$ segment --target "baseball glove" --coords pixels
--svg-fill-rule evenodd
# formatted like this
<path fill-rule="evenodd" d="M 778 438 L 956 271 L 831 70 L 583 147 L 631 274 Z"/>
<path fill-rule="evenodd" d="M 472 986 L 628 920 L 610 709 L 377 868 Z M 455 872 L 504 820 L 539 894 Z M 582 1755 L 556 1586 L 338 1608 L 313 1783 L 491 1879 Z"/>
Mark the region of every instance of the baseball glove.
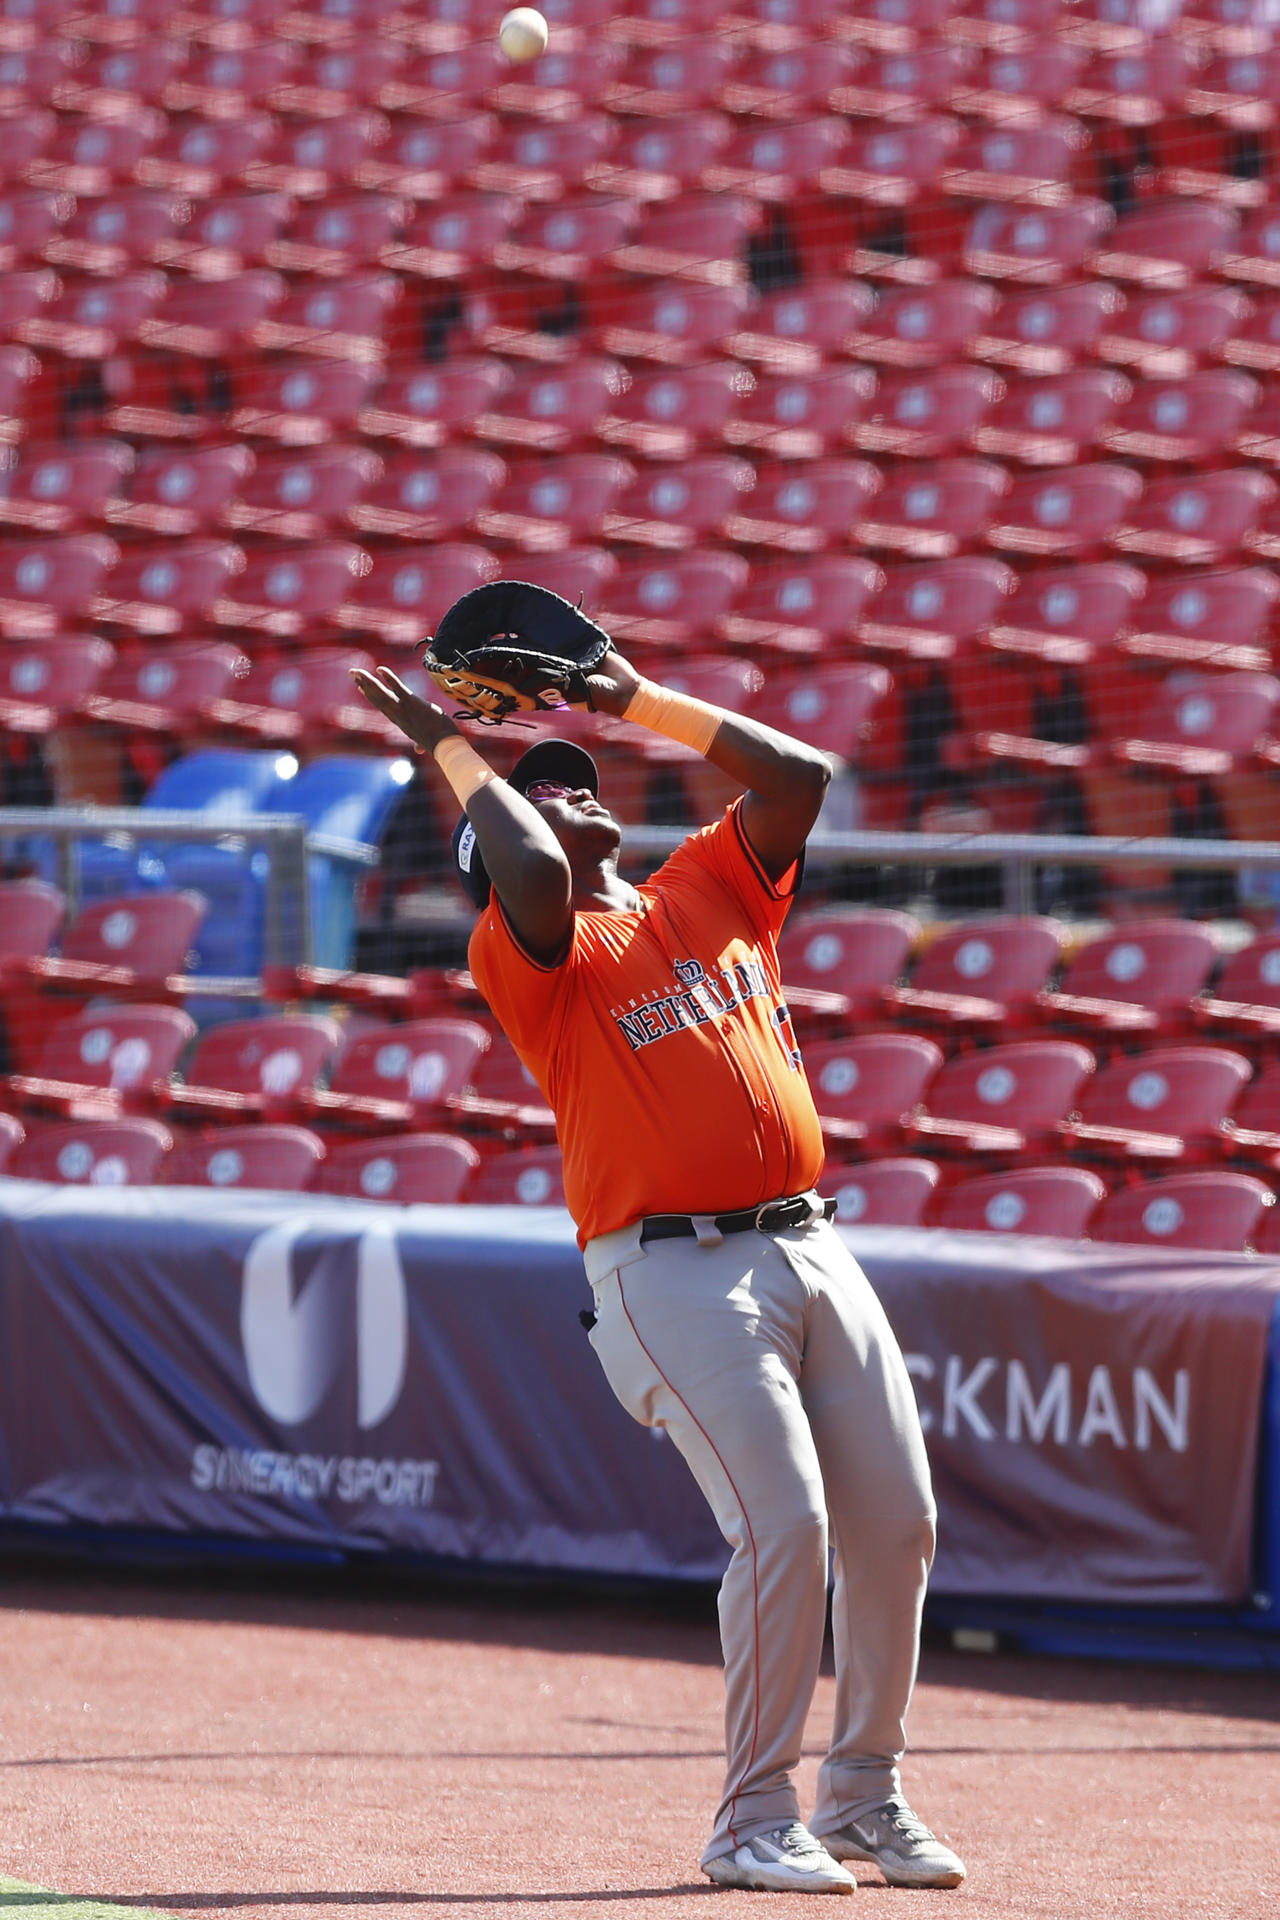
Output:
<path fill-rule="evenodd" d="M 474 589 L 461 596 L 442 618 L 435 634 L 421 643 L 422 664 L 443 693 L 460 703 L 464 715 L 495 726 L 513 713 L 552 709 L 576 701 L 595 711 L 586 676 L 601 663 L 612 645 L 608 635 L 572 604 L 548 589 L 519 581 L 498 581 Z"/>

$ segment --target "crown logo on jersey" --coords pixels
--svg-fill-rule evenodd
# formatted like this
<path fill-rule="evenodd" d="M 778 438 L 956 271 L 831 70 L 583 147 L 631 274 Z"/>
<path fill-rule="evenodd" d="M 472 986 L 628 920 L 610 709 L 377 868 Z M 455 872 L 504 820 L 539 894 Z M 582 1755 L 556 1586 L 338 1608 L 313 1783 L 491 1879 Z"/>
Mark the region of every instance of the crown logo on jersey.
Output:
<path fill-rule="evenodd" d="M 706 978 L 706 969 L 699 960 L 677 960 L 673 964 L 675 974 L 684 987 L 691 988 L 704 982 Z"/>

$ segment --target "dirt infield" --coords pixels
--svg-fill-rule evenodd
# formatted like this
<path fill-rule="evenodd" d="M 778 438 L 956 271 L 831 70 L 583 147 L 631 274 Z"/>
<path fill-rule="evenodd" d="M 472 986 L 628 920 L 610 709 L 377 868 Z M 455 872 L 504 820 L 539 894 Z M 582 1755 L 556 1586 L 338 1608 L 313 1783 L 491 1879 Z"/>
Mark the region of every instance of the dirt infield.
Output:
<path fill-rule="evenodd" d="M 297 1578 L 274 1585 L 27 1567 L 0 1569 L 0 1772 L 4 1780 L 0 1875 L 73 1895 L 174 1912 L 245 1913 L 268 1920 L 349 1913 L 634 1916 L 634 1920 L 762 1920 L 774 1913 L 845 1911 L 799 1897 L 713 1890 L 696 1865 L 719 1786 L 721 1692 L 713 1603 L 708 1593 L 638 1599 Z M 1154 1915 L 1239 1920 L 1274 1914 L 1280 1896 L 1280 1683 L 1273 1677 L 967 1654 L 928 1648 L 914 1711 L 907 1782 L 915 1804 L 967 1857 L 971 1879 L 955 1894 L 885 1890 L 873 1868 L 859 1869 L 867 1912 L 998 1920 Z M 812 1721 L 801 1786 L 811 1792 L 832 1692 L 824 1677 Z M 0 1892 L 0 1916 L 31 1911 L 31 1896 Z"/>

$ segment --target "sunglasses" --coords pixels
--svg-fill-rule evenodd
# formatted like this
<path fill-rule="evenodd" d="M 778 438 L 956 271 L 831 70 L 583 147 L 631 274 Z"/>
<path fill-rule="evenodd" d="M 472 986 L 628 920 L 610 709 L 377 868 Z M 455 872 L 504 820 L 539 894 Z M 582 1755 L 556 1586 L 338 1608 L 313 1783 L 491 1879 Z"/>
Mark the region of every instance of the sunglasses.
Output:
<path fill-rule="evenodd" d="M 525 796 L 533 801 L 561 798 L 573 791 L 566 783 L 550 779 L 541 779 L 533 782 L 524 789 Z"/>

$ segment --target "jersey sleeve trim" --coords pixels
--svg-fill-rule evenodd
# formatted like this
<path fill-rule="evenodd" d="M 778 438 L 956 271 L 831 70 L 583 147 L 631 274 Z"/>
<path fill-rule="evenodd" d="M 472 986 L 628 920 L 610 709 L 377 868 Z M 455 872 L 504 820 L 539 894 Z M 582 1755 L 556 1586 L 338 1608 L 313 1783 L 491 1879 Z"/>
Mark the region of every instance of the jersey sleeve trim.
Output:
<path fill-rule="evenodd" d="M 792 898 L 799 891 L 804 869 L 804 854 L 803 849 L 777 883 L 767 874 L 745 828 L 742 817 L 742 802 L 739 798 L 732 804 L 731 813 L 733 825 L 740 844 L 762 889 L 771 897 L 779 900 Z"/>

